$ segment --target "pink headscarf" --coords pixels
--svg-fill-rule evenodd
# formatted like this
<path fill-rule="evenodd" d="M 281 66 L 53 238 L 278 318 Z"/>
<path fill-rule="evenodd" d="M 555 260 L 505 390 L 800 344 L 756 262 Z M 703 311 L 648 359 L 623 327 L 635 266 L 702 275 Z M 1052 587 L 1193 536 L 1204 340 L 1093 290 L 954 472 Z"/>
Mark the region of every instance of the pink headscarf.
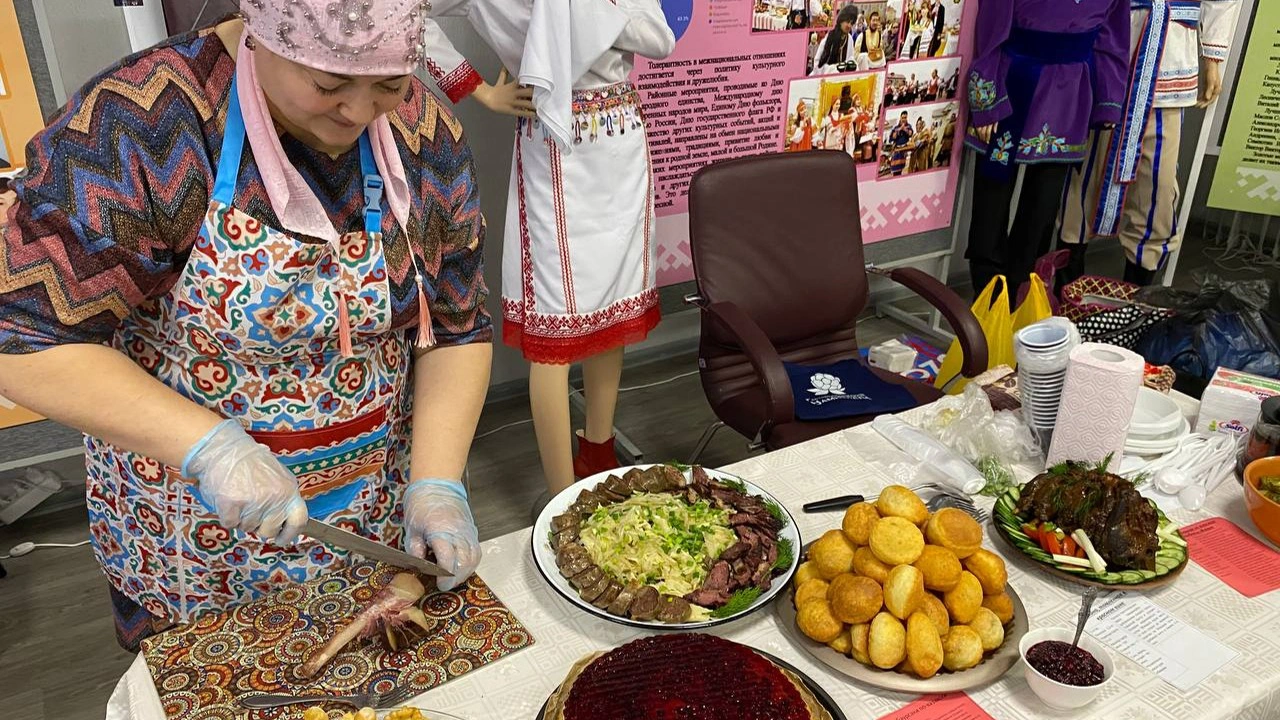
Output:
<path fill-rule="evenodd" d="M 397 76 L 412 73 L 424 58 L 423 27 L 428 5 L 424 0 L 243 0 L 240 7 L 246 22 L 246 33 L 267 49 L 287 59 L 318 70 L 347 75 Z M 248 138 L 274 210 L 284 229 L 337 243 L 338 236 L 321 203 L 285 155 L 257 77 L 253 51 L 241 51 L 237 61 L 237 86 Z M 393 215 L 407 233 L 411 193 L 389 120 L 383 114 L 367 127 L 377 168 L 385 183 L 385 193 Z"/>

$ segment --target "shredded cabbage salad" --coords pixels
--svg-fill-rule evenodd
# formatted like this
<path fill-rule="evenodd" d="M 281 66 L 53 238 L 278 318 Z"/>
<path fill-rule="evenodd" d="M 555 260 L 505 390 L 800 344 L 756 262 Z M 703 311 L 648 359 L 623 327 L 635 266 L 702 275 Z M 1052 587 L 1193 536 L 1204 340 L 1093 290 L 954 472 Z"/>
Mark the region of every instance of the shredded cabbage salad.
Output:
<path fill-rule="evenodd" d="M 677 596 L 686 595 L 701 586 L 707 574 L 707 559 L 714 559 L 738 540 L 729 523 L 729 511 L 712 507 L 704 499 L 692 504 L 671 494 L 659 493 L 637 493 L 621 502 L 597 508 L 581 527 L 580 539 L 592 561 L 619 582 L 653 585 L 659 592 Z"/>

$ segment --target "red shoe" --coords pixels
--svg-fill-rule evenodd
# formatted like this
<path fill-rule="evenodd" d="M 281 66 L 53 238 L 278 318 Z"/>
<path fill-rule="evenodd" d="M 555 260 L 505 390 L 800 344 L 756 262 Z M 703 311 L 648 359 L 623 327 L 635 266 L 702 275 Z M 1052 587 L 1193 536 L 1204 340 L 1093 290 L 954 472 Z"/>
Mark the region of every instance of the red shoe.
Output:
<path fill-rule="evenodd" d="M 611 436 L 606 442 L 596 443 L 587 440 L 580 431 L 578 435 L 578 451 L 574 458 L 573 465 L 575 477 L 580 479 L 620 467 L 615 450 L 615 439 Z"/>

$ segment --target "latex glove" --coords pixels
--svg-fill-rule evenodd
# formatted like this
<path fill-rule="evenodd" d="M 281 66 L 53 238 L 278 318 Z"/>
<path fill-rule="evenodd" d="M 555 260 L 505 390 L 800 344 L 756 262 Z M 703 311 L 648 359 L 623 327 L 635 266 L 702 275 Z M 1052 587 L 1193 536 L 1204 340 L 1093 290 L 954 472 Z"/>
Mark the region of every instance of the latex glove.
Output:
<path fill-rule="evenodd" d="M 535 117 L 536 113 L 533 101 L 533 89 L 521 86 L 515 79 L 508 82 L 508 74 L 504 67 L 500 74 L 497 83 L 493 85 L 483 83 L 473 91 L 474 97 L 489 110 L 497 113 L 530 118 Z"/>
<path fill-rule="evenodd" d="M 442 576 L 436 579 L 440 590 L 447 591 L 461 584 L 474 572 L 481 558 L 477 529 L 469 505 L 466 490 L 460 482 L 441 479 L 424 479 L 413 482 L 406 491 L 403 499 L 406 534 L 406 552 L 424 559 L 428 545 L 433 552 L 436 564 L 452 572 L 452 576 Z"/>
<path fill-rule="evenodd" d="M 307 507 L 299 492 L 296 477 L 284 467 L 269 449 L 252 439 L 236 420 L 225 420 L 216 426 L 190 449 L 183 462 L 182 475 L 197 480 L 198 490 L 205 503 L 215 509 L 221 525 L 260 536 L 278 545 L 292 545 L 309 517 Z"/>

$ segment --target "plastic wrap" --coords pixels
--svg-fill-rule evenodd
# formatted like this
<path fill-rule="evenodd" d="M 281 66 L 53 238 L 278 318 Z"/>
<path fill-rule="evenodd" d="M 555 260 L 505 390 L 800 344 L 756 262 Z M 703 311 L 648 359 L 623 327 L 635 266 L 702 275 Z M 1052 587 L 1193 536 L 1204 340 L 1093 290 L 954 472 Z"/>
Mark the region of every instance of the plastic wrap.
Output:
<path fill-rule="evenodd" d="M 986 483 L 984 476 L 962 456 L 920 429 L 892 415 L 882 415 L 874 420 L 870 425 L 891 443 L 926 467 L 930 466 L 937 471 L 940 479 L 948 485 L 969 494 L 978 493 Z M 917 468 L 910 474 L 915 484 L 921 481 L 921 469 Z M 912 481 L 901 484 L 912 485 Z"/>
<path fill-rule="evenodd" d="M 1008 462 L 1034 461 L 1040 459 L 1041 451 L 1038 442 L 1016 414 L 1010 411 L 994 411 L 986 392 L 975 384 L 970 384 L 961 395 L 946 397 L 931 405 L 921 425 L 922 429 L 970 462 L 977 464 L 986 458 L 993 457 Z"/>

